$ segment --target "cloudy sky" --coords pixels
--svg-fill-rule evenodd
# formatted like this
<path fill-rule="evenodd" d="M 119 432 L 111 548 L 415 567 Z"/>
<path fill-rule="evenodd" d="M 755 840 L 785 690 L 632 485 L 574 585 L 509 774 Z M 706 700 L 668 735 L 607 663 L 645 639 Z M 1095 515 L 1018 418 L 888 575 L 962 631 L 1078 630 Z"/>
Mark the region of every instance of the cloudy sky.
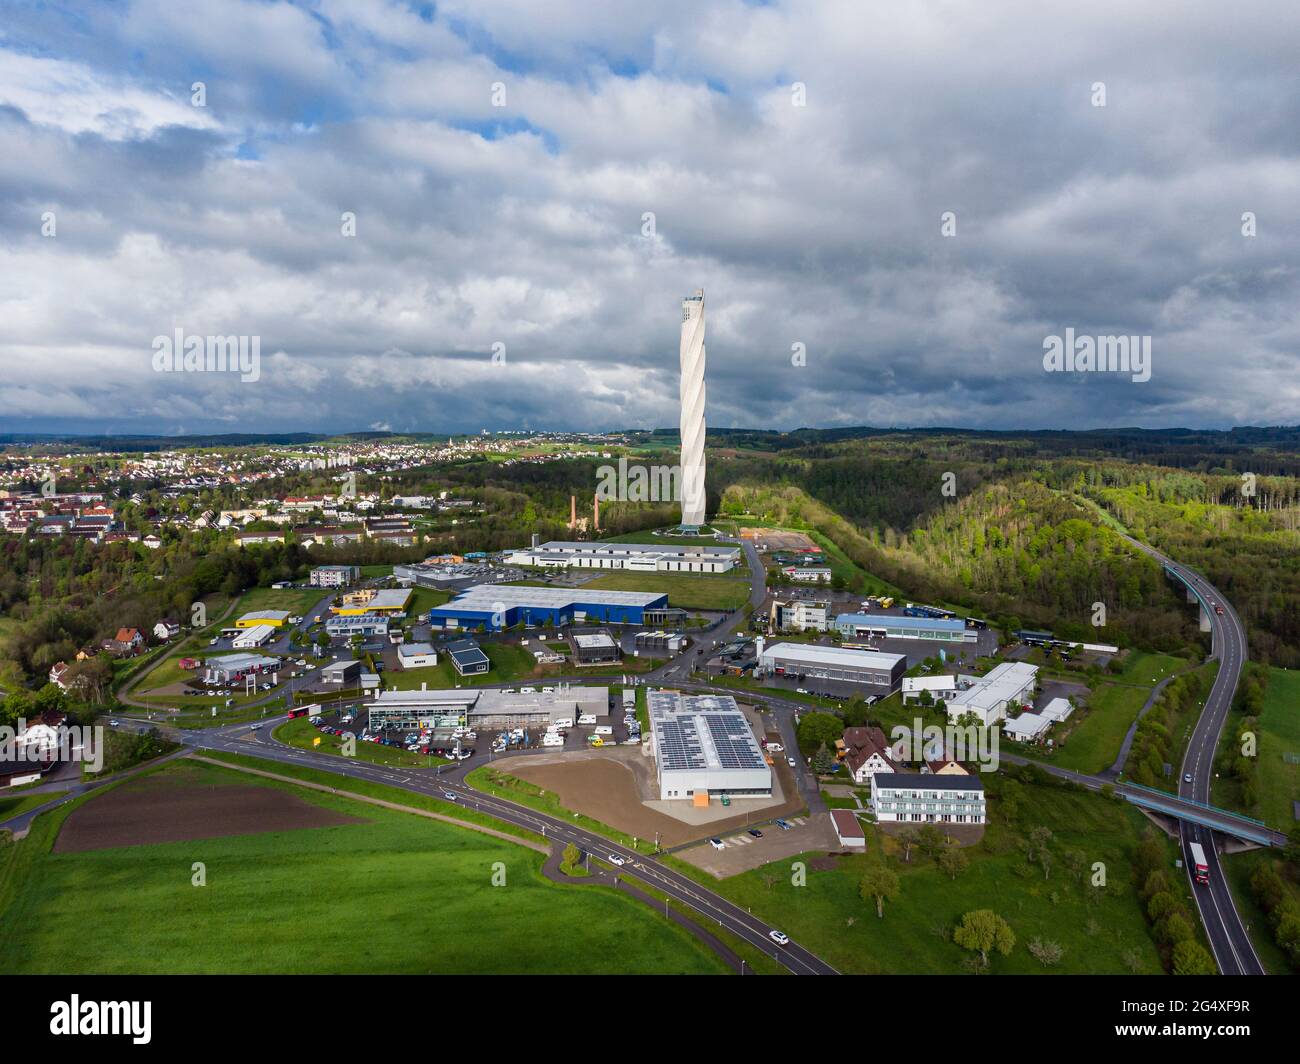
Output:
<path fill-rule="evenodd" d="M 179 432 L 651 427 L 676 424 L 680 297 L 706 289 L 709 421 L 716 426 L 953 425 L 1006 428 L 1271 424 L 1300 422 L 1300 8 L 1292 1 L 1155 0 L 781 3 L 517 0 L 386 3 L 381 0 L 131 0 L 36 5 L 0 1 L 0 431 Z M 1152 375 L 1044 372 L 1044 338 L 1065 332 L 1150 336 Z M 154 369 L 154 337 L 256 336 L 261 348 L 260 378 Z"/>

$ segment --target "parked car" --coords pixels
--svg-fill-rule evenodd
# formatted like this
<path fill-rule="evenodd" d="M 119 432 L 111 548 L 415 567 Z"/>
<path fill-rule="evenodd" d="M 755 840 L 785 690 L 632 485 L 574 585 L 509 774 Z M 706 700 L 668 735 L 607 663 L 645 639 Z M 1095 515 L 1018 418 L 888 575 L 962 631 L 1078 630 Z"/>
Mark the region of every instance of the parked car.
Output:
<path fill-rule="evenodd" d="M 763 832 L 758 829 L 752 828 L 748 830 L 747 834 L 756 839 L 763 837 Z"/>
<path fill-rule="evenodd" d="M 790 823 L 783 819 L 777 819 L 775 822 L 778 827 L 783 830 L 791 830 L 792 826 Z"/>
<path fill-rule="evenodd" d="M 719 838 L 715 837 L 709 839 L 710 844 L 717 850 L 722 850 L 724 847 L 724 842 Z"/>

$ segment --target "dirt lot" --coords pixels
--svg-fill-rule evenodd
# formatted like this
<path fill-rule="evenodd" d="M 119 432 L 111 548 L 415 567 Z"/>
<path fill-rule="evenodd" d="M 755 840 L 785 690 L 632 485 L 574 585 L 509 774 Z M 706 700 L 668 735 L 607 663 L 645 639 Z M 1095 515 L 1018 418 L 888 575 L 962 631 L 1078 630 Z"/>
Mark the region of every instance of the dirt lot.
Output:
<path fill-rule="evenodd" d="M 772 551 L 795 550 L 819 550 L 817 544 L 808 536 L 800 532 L 780 531 L 774 529 L 745 527 L 740 529 L 740 535 L 743 539 L 762 541 Z"/>
<path fill-rule="evenodd" d="M 77 808 L 65 821 L 52 850 L 61 853 L 340 825 L 365 822 L 362 818 L 346 816 L 312 804 L 288 792 L 265 786 L 224 785 L 216 786 L 148 777 L 119 786 Z"/>
<path fill-rule="evenodd" d="M 645 799 L 658 796 L 653 777 L 653 763 L 638 752 L 604 754 L 595 751 L 578 754 L 514 758 L 502 770 L 556 794 L 563 807 L 586 815 L 639 838 L 654 840 L 657 832 L 661 847 L 670 848 L 745 827 L 748 821 L 743 811 L 734 817 L 702 823 L 688 823 L 644 805 Z M 749 815 L 750 823 L 788 815 L 804 808 L 798 795 Z"/>

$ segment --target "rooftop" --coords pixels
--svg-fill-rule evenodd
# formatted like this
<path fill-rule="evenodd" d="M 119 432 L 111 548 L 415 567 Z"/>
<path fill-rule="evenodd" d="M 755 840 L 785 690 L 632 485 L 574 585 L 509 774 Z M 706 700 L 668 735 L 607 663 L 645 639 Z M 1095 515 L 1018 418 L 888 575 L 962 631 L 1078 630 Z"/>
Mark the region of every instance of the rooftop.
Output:
<path fill-rule="evenodd" d="M 667 596 L 663 593 L 594 590 L 580 587 L 571 589 L 544 587 L 497 585 L 475 585 L 462 592 L 446 604 L 432 608 L 436 611 L 469 611 L 496 613 L 519 606 L 562 609 L 577 603 L 584 603 L 649 607 L 664 600 Z"/>
<path fill-rule="evenodd" d="M 677 691 L 653 690 L 647 692 L 647 702 L 660 770 L 749 770 L 766 768 L 766 760 L 747 720 L 730 695 L 685 695 Z"/>
<path fill-rule="evenodd" d="M 879 652 L 855 650 L 839 647 L 783 642 L 765 648 L 762 657 L 779 656 L 788 659 L 822 664 L 891 670 L 897 662 L 904 660 L 904 656 Z"/>

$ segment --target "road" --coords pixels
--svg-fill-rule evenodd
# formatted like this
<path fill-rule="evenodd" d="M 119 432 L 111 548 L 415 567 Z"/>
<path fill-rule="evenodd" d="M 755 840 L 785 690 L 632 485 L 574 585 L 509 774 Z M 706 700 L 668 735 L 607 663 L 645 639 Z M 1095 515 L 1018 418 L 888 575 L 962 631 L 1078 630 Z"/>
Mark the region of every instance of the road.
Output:
<path fill-rule="evenodd" d="M 1243 625 L 1228 600 L 1196 571 L 1174 562 L 1150 546 L 1130 538 L 1130 542 L 1177 573 L 1205 602 L 1223 607 L 1222 615 L 1209 608 L 1212 631 L 1211 657 L 1219 660 L 1219 671 L 1191 737 L 1180 771 L 1179 796 L 1209 805 L 1214 758 L 1247 656 L 1247 643 Z M 1180 842 L 1191 888 L 1217 963 L 1222 974 L 1266 974 L 1242 920 L 1224 874 L 1211 830 L 1180 820 Z M 1190 843 L 1201 842 L 1209 868 L 1209 884 L 1195 883 L 1190 852 Z"/>
<path fill-rule="evenodd" d="M 586 830 L 577 825 L 474 790 L 459 779 L 466 765 L 441 777 L 426 770 L 409 771 L 300 750 L 271 739 L 270 731 L 287 717 L 268 718 L 259 729 L 245 723 L 183 734 L 183 742 L 192 749 L 238 753 L 286 764 L 296 764 L 438 798 L 454 793 L 458 803 L 565 844 L 572 843 L 604 861 L 615 855 L 626 863 L 622 866 L 634 878 L 696 912 L 703 919 L 734 934 L 797 975 L 838 975 L 835 969 L 792 939 L 785 947 L 776 945 L 768 935 L 774 928 L 728 900 L 660 862 Z"/>

